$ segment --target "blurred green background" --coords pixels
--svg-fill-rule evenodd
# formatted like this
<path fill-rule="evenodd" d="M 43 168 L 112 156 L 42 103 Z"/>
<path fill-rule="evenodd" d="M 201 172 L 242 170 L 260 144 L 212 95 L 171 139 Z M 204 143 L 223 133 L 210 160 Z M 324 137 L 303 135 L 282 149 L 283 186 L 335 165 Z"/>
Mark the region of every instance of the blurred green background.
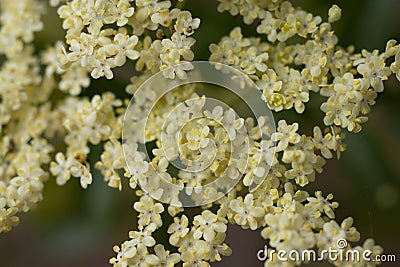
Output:
<path fill-rule="evenodd" d="M 40 266 L 108 266 L 108 259 L 114 255 L 112 248 L 114 244 L 119 244 L 128 238 L 128 231 L 136 228 L 136 215 L 132 207 L 135 197 L 125 181 L 122 193 L 107 187 L 101 176 L 95 170 L 94 183 L 86 190 L 81 189 L 77 179 L 73 179 L 62 187 L 58 187 L 51 178 L 45 186 L 44 199 L 35 210 L 22 216 L 20 225 L 9 233 L 0 235 L 0 267 Z M 395 254 L 400 261 L 400 248 L 398 238 L 400 238 L 400 139 L 400 84 L 392 77 L 386 84 L 385 92 L 380 95 L 361 133 L 348 135 L 346 141 L 348 148 L 339 161 L 335 159 L 328 162 L 322 175 L 318 175 L 315 183 L 305 187 L 310 193 L 319 188 L 326 194 L 333 192 L 336 201 L 341 204 L 336 213 L 339 221 L 351 215 L 363 239 L 372 237 L 385 248 L 385 253 Z M 339 37 L 341 46 L 355 45 L 357 51 L 363 48 L 384 50 L 387 40 L 393 38 L 400 40 L 400 0 L 371 0 L 357 1 L 299 0 L 293 2 L 302 6 L 306 10 L 326 18 L 329 7 L 335 2 L 343 9 L 342 20 L 334 24 L 334 29 Z M 197 40 L 195 51 L 198 60 L 205 60 L 209 57 L 208 48 L 209 43 L 217 43 L 222 35 L 227 34 L 234 26 L 243 25 L 240 17 L 233 18 L 227 13 L 219 14 L 216 10 L 217 2 L 212 0 L 192 1 L 187 2 L 186 8 L 192 11 L 193 16 L 202 18 L 202 23 L 195 36 Z M 259 231 L 246 231 L 239 228 L 230 226 L 227 241 L 233 249 L 233 255 L 212 266 L 263 266 L 256 258 L 256 252 L 266 244 L 259 236 Z M 45 16 L 45 30 L 37 35 L 39 47 L 44 47 L 58 39 L 63 39 L 63 33 L 55 11 L 51 9 Z M 110 81 L 103 79 L 97 80 L 85 94 L 92 95 L 106 89 L 114 90 L 118 95 L 123 95 L 124 88 L 129 80 L 129 73 L 121 72 L 121 79 Z M 244 33 L 249 35 L 254 33 L 254 27 L 244 26 Z M 96 159 L 99 153 L 97 148 L 93 148 L 91 155 Z M 399 266 L 399 262 L 382 266 Z M 303 119 L 312 114 L 308 110 Z M 326 266 L 319 263 L 314 266 Z"/>

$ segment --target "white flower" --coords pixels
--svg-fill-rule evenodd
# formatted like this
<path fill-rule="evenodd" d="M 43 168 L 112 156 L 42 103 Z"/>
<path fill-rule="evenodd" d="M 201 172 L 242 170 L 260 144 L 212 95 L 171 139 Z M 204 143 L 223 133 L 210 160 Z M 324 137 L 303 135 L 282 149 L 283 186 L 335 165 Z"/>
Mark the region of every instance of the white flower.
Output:
<path fill-rule="evenodd" d="M 378 92 L 382 92 L 384 87 L 383 85 L 383 81 L 388 79 L 388 75 L 391 73 L 390 68 L 386 66 L 385 62 L 383 57 L 373 54 L 367 53 L 364 49 L 363 54 L 365 57 L 364 59 L 360 59 L 354 63 L 356 64 L 360 62 L 363 63 L 357 66 L 357 70 L 363 77 L 369 81 L 372 87 Z"/>
<path fill-rule="evenodd" d="M 118 47 L 118 51 L 116 55 L 114 60 L 114 64 L 117 66 L 121 66 L 125 64 L 126 58 L 127 57 L 132 60 L 134 60 L 138 58 L 140 54 L 137 50 L 134 49 L 136 45 L 138 42 L 138 37 L 134 35 L 130 36 L 120 33 L 118 33 L 114 38 L 115 43 Z"/>
<path fill-rule="evenodd" d="M 169 241 L 172 245 L 177 245 L 180 239 L 185 237 L 189 232 L 188 224 L 189 224 L 188 218 L 184 215 L 183 214 L 181 218 L 175 217 L 174 218 L 174 222 L 170 225 L 168 229 L 168 233 L 171 234 Z"/>
<path fill-rule="evenodd" d="M 332 5 L 328 12 L 329 17 L 328 19 L 329 23 L 332 23 L 337 21 L 340 20 L 341 16 L 341 11 L 342 11 L 340 7 L 336 5 Z"/>
<path fill-rule="evenodd" d="M 196 226 L 194 234 L 194 238 L 198 239 L 202 237 L 203 236 L 205 241 L 211 242 L 215 238 L 217 233 L 222 233 L 226 232 L 227 228 L 226 223 L 228 222 L 223 218 L 222 218 L 208 210 L 204 210 L 201 215 L 198 215 L 194 217 L 194 221 L 193 222 L 194 226 Z"/>
<path fill-rule="evenodd" d="M 194 56 L 193 52 L 191 51 L 191 47 L 195 44 L 195 39 L 188 37 L 177 32 L 175 32 L 171 37 L 171 39 L 163 39 L 162 42 L 163 47 L 166 49 L 168 57 L 162 57 L 163 61 L 165 62 L 176 63 L 175 61 L 180 59 L 180 55 L 181 56 L 186 60 L 190 61 L 193 60 Z"/>
<path fill-rule="evenodd" d="M 147 247 L 151 247 L 155 245 L 157 243 L 156 242 L 153 236 L 152 238 L 152 234 L 157 228 L 157 227 L 155 223 L 150 223 L 149 225 L 139 231 L 130 231 L 129 233 L 129 237 L 135 242 L 139 245 L 143 245 Z"/>
<path fill-rule="evenodd" d="M 259 224 L 262 218 L 265 214 L 264 208 L 255 206 L 253 196 L 252 194 L 247 194 L 244 199 L 240 197 L 231 201 L 229 206 L 232 211 L 233 218 L 236 223 L 240 225 L 244 228 L 249 228 L 254 231 L 260 224 Z"/>
<path fill-rule="evenodd" d="M 277 147 L 277 152 L 282 151 L 288 147 L 289 143 L 291 144 L 295 144 L 301 141 L 300 135 L 297 133 L 298 127 L 298 123 L 294 123 L 291 125 L 287 125 L 286 121 L 284 120 L 279 120 L 278 125 L 277 132 L 272 134 L 271 139 L 273 141 L 279 141 Z"/>
<path fill-rule="evenodd" d="M 50 170 L 52 174 L 52 175 L 56 176 L 56 182 L 58 185 L 62 185 L 66 183 L 70 178 L 71 174 L 70 172 L 70 168 L 72 163 L 69 157 L 66 161 L 65 155 L 59 152 L 55 155 L 56 162 L 51 162 L 50 166 Z"/>
<path fill-rule="evenodd" d="M 164 246 L 160 244 L 158 244 L 154 247 L 154 251 L 156 255 L 159 259 L 160 261 L 158 264 L 158 266 L 163 266 L 168 267 L 173 266 L 179 262 L 180 260 L 180 254 L 176 253 L 174 253 L 170 254 L 170 252 L 165 250 Z"/>
<path fill-rule="evenodd" d="M 188 36 L 192 35 L 194 32 L 194 30 L 198 28 L 200 24 L 200 19 L 196 18 L 192 19 L 191 13 L 187 11 L 182 11 L 177 15 L 177 20 L 175 24 L 175 29 L 178 33 L 182 33 Z"/>
<path fill-rule="evenodd" d="M 112 58 L 108 58 L 104 57 L 96 58 L 91 57 L 89 60 L 90 65 L 93 69 L 91 73 L 91 76 L 95 79 L 97 79 L 104 76 L 108 79 L 112 79 L 113 78 L 113 74 L 111 70 L 111 68 L 115 66 L 114 59 Z"/>
<path fill-rule="evenodd" d="M 224 112 L 223 120 L 222 118 L 222 123 L 225 129 L 228 133 L 229 137 L 231 141 L 235 140 L 237 132 L 244 126 L 244 119 L 242 118 L 237 118 L 235 111 L 233 109 L 229 109 Z"/>
<path fill-rule="evenodd" d="M 164 77 L 172 79 L 175 79 L 176 75 L 179 79 L 183 80 L 186 79 L 188 70 L 189 71 L 194 69 L 193 65 L 189 62 L 186 62 L 182 61 L 184 62 L 177 62 L 180 64 L 174 65 L 162 65 L 160 68 L 163 72 Z"/>
<path fill-rule="evenodd" d="M 333 99 L 329 98 L 327 102 L 322 103 L 321 108 L 322 111 L 326 113 L 326 114 L 323 120 L 325 125 L 329 126 L 333 124 L 337 126 L 346 127 L 348 126 L 349 122 L 349 121 L 348 117 L 351 115 L 352 111 L 353 105 L 349 103 L 349 104 L 342 105 L 339 101 L 338 99 Z"/>

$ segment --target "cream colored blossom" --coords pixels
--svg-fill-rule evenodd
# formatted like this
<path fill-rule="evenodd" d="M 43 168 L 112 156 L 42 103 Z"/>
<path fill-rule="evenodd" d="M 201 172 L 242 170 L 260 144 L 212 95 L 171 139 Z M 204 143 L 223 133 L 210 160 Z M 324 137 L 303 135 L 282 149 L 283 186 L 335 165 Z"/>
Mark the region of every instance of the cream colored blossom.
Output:
<path fill-rule="evenodd" d="M 272 134 L 271 139 L 274 141 L 278 141 L 277 147 L 277 151 L 281 151 L 287 148 L 289 144 L 295 144 L 299 142 L 300 142 L 300 135 L 296 133 L 298 129 L 298 123 L 294 123 L 291 125 L 287 125 L 286 121 L 281 119 L 278 123 L 278 125 L 277 132 Z"/>
<path fill-rule="evenodd" d="M 139 219 L 138 223 L 141 225 L 145 226 L 150 224 L 151 223 L 155 223 L 159 228 L 162 224 L 162 222 L 160 214 L 164 211 L 164 207 L 159 203 L 154 203 L 154 201 L 151 197 L 147 196 L 142 196 L 139 202 L 135 202 L 134 205 L 134 209 L 140 213 L 138 217 L 139 217 Z"/>
<path fill-rule="evenodd" d="M 329 9 L 328 14 L 329 18 L 328 19 L 329 23 L 332 23 L 337 21 L 340 20 L 341 16 L 341 11 L 342 11 L 340 7 L 336 5 L 331 5 L 333 6 Z"/>
<path fill-rule="evenodd" d="M 184 238 L 188 233 L 189 232 L 188 223 L 188 219 L 184 214 L 180 219 L 176 217 L 174 219 L 174 223 L 170 225 L 168 229 L 168 233 L 172 234 L 169 241 L 172 245 L 176 245 L 178 242 L 180 238 Z"/>
<path fill-rule="evenodd" d="M 227 221 L 224 219 L 219 217 L 218 215 L 214 214 L 210 211 L 206 210 L 200 215 L 195 216 L 193 223 L 197 228 L 194 233 L 194 238 L 199 238 L 203 236 L 204 240 L 210 242 L 215 239 L 216 235 L 219 233 L 223 233 L 225 232 L 227 228 L 226 223 L 227 225 Z"/>
<path fill-rule="evenodd" d="M 249 228 L 255 230 L 259 225 L 262 217 L 264 216 L 265 212 L 262 207 L 258 207 L 254 205 L 254 199 L 252 194 L 247 194 L 245 198 L 239 197 L 236 199 L 231 201 L 230 205 L 230 209 L 232 210 L 231 216 L 236 223 L 240 225 L 244 228 Z"/>
<path fill-rule="evenodd" d="M 191 13 L 187 11 L 181 11 L 177 16 L 177 20 L 175 24 L 175 30 L 179 33 L 183 33 L 187 36 L 189 36 L 193 34 L 195 29 L 199 28 L 200 23 L 200 19 L 196 18 L 192 20 Z"/>

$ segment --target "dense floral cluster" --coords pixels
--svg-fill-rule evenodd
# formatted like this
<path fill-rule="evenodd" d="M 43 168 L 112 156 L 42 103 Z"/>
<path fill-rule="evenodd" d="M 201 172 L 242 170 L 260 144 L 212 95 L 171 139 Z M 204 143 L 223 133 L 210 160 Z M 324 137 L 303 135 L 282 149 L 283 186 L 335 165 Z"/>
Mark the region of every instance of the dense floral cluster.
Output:
<path fill-rule="evenodd" d="M 185 79 L 195 57 L 192 48 L 196 41 L 193 36 L 201 21 L 182 9 L 182 1 L 133 0 L 74 0 L 70 1 L 50 0 L 50 5 L 57 6 L 66 37 L 43 51 L 35 51 L 33 44 L 35 32 L 42 30 L 41 16 L 46 6 L 39 0 L 0 1 L 0 53 L 2 57 L 0 75 L 0 232 L 7 232 L 19 223 L 18 213 L 28 212 L 41 200 L 44 183 L 49 177 L 55 177 L 57 184 L 63 185 L 72 177 L 79 178 L 83 189 L 92 183 L 92 168 L 98 169 L 110 187 L 121 190 L 124 177 L 130 179 L 130 186 L 140 198 L 133 206 L 138 214 L 138 230 L 129 232 L 129 240 L 114 248 L 116 256 L 109 261 L 115 266 L 173 266 L 181 261 L 184 266 L 209 266 L 209 262 L 219 261 L 232 252 L 225 240 L 228 223 L 240 225 L 244 229 L 259 229 L 271 247 L 281 250 L 322 249 L 336 247 L 339 239 L 355 242 L 361 238 L 351 218 L 336 223 L 334 210 L 338 207 L 331 194 L 325 197 L 318 191 L 311 195 L 301 188 L 315 180 L 316 173 L 321 173 L 325 162 L 344 151 L 345 131 L 359 132 L 379 93 L 384 89 L 383 81 L 393 74 L 400 80 L 400 46 L 393 40 L 389 41 L 384 52 L 363 50 L 359 53 L 340 47 L 331 25 L 341 17 L 341 9 L 335 5 L 329 10 L 327 22 L 285 1 L 219 0 L 218 11 L 242 16 L 244 23 L 257 25 L 258 37 L 244 37 L 239 26 L 235 28 L 217 44 L 210 44 L 210 61 L 228 65 L 249 76 L 262 92 L 262 99 L 274 113 L 292 109 L 301 114 L 312 96 L 318 94 L 324 98 L 320 108 L 324 115 L 322 122 L 316 122 L 312 133 L 302 133 L 299 122 L 278 121 L 276 130 L 251 118 L 241 118 L 232 110 L 218 106 L 204 112 L 205 98 L 196 91 L 198 85 L 186 85 L 166 95 L 157 103 L 147 125 L 146 141 L 156 143 L 150 163 L 145 161 L 145 155 L 135 146 L 122 140 L 123 119 L 130 99 L 119 99 L 111 91 L 88 98 L 80 96 L 91 80 L 105 76 L 108 80 L 117 75 L 115 69 L 134 60 L 136 73 L 125 91 L 132 95 L 147 78 L 160 71 L 169 79 Z M 225 175 L 234 180 L 240 180 L 228 194 L 220 196 L 216 202 L 202 205 L 203 211 L 191 218 L 179 202 L 179 191 L 160 189 L 160 176 L 164 179 L 185 190 L 195 203 L 200 196 L 219 194 L 209 188 L 203 191 L 202 187 Z M 135 96 L 136 107 L 133 115 L 141 119 L 143 107 L 148 107 L 157 97 L 157 91 L 148 90 Z M 362 246 L 352 248 L 359 250 L 370 249 L 374 256 L 383 252 L 370 238 Z M 158 244 L 152 233 L 164 228 L 169 237 L 169 245 Z M 90 146 L 103 146 L 99 162 L 89 161 Z M 169 164 L 178 158 L 185 167 L 177 173 L 169 174 Z M 336 266 L 374 266 L 377 262 L 360 262 L 354 263 L 335 261 Z M 281 262 L 273 258 L 265 266 L 298 266 L 301 262 Z M 285 42 L 295 36 L 302 38 L 302 42 Z M 173 223 L 164 226 L 165 216 L 171 216 Z M 161 204 L 148 195 L 165 200 L 169 205 Z M 131 151 L 130 156 L 124 159 L 124 149 Z M 191 172 L 204 165 L 210 166 L 201 171 Z M 145 184 L 148 190 L 141 190 L 136 184 Z M 172 246 L 174 251 L 165 250 Z"/>

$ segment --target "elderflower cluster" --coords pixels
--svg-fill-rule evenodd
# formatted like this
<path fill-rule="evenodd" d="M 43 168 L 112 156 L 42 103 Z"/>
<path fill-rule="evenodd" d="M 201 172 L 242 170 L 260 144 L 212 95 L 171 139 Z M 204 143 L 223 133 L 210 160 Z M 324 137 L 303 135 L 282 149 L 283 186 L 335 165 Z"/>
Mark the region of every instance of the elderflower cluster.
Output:
<path fill-rule="evenodd" d="M 340 47 L 331 23 L 340 20 L 342 10 L 335 4 L 329 9 L 327 22 L 284 0 L 218 0 L 218 11 L 242 16 L 244 23 L 254 26 L 259 37 L 245 37 L 240 27 L 235 27 L 216 44 L 211 44 L 209 61 L 229 66 L 249 77 L 258 87 L 263 104 L 275 112 L 293 111 L 302 114 L 311 98 L 320 94 L 321 119 L 315 122 L 312 132 L 306 132 L 298 121 L 279 120 L 275 130 L 269 117 L 240 117 L 234 108 L 218 104 L 210 108 L 199 84 L 184 84 L 165 94 L 160 89 L 149 86 L 139 90 L 149 77 L 161 71 L 164 77 L 173 81 L 186 79 L 194 67 L 195 54 L 192 49 L 198 37 L 194 33 L 200 26 L 200 19 L 182 8 L 185 1 L 131 0 L 50 0 L 49 4 L 57 9 L 66 37 L 39 51 L 34 45 L 34 33 L 42 30 L 41 16 L 46 8 L 41 0 L 0 1 L 0 233 L 9 231 L 19 223 L 19 213 L 30 211 L 42 199 L 45 181 L 50 178 L 61 186 L 75 176 L 84 190 L 93 182 L 93 168 L 98 169 L 109 187 L 122 190 L 122 179 L 128 179 L 130 187 L 139 198 L 132 207 L 138 214 L 137 229 L 129 232 L 129 239 L 114 248 L 115 256 L 109 262 L 116 267 L 141 266 L 208 266 L 233 252 L 225 240 L 228 224 L 238 224 L 244 229 L 261 229 L 261 236 L 274 248 L 280 250 L 324 249 L 335 246 L 340 238 L 355 243 L 361 238 L 350 217 L 339 223 L 335 219 L 335 211 L 339 205 L 329 193 L 326 197 L 319 191 L 312 194 L 304 190 L 306 185 L 316 180 L 327 160 L 340 156 L 347 149 L 344 140 L 347 132 L 359 132 L 378 96 L 384 89 L 384 83 L 393 73 L 400 82 L 400 46 L 393 40 L 388 41 L 384 52 L 363 50 L 357 54 L 352 47 Z M 134 104 L 117 88 L 106 88 L 102 93 L 90 92 L 93 79 L 119 77 L 121 69 L 132 76 L 125 90 L 128 95 L 134 95 Z M 367 238 L 363 246 L 352 247 L 360 251 L 368 249 L 375 255 L 382 253 L 382 248 Z M 202 209 L 196 214 L 186 213 L 183 198 Z M 100 159 L 92 163 L 91 150 L 94 146 L 101 149 Z M 337 266 L 365 266 L 366 262 L 350 263 L 330 262 Z M 283 266 L 276 258 L 264 266 Z M 158 238 L 160 232 L 169 244 L 161 244 Z M 284 266 L 297 266 L 302 263 L 288 261 Z M 147 145 L 152 148 L 148 155 L 141 148 Z M 244 90 L 249 90 L 247 82 L 240 81 Z M 129 131 L 122 133 L 127 124 Z M 91 97 L 83 96 L 87 91 Z"/>
<path fill-rule="evenodd" d="M 171 9 L 171 1 L 144 0 L 136 1 L 129 0 L 119 1 L 84 1 L 70 1 L 59 7 L 58 12 L 59 16 L 63 21 L 63 27 L 66 31 L 66 42 L 69 48 L 60 55 L 59 61 L 62 67 L 67 69 L 71 65 L 77 65 L 90 73 L 94 79 L 104 76 L 108 79 L 113 79 L 113 68 L 123 66 L 127 59 L 137 60 L 137 69 L 142 70 L 146 68 L 153 72 L 187 61 L 193 60 L 194 55 L 191 49 L 195 42 L 194 38 L 190 37 L 199 26 L 200 20 L 196 18 L 192 19 L 190 11 L 182 11 L 177 8 Z M 153 40 L 149 37 L 139 42 L 140 37 L 144 35 L 145 31 L 155 31 L 162 40 Z M 179 69 L 166 74 L 173 78 L 175 73 L 180 74 Z M 116 24 L 117 30 L 107 26 Z"/>
<path fill-rule="evenodd" d="M 247 186 L 260 184 L 270 165 L 277 162 L 273 153 L 265 153 L 274 149 L 267 140 L 259 141 L 260 135 L 258 128 L 250 118 L 246 120 L 237 116 L 233 109 L 225 109 L 217 105 L 212 110 L 204 109 L 206 98 L 193 94 L 183 103 L 171 95 L 178 93 L 174 91 L 164 96 L 169 104 L 152 115 L 147 120 L 148 127 L 152 132 L 146 132 L 146 141 L 156 140 L 156 146 L 152 151 L 153 157 L 150 163 L 138 149 L 138 145 L 128 145 L 136 140 L 141 133 L 137 125 L 143 123 L 142 114 L 133 108 L 131 116 L 133 133 L 125 133 L 125 142 L 127 153 L 127 161 L 134 178 L 148 194 L 164 202 L 170 202 L 176 205 L 182 205 L 179 194 L 185 194 L 194 201 L 195 206 L 206 204 L 200 200 L 210 195 L 219 195 L 222 191 L 227 190 L 244 175 L 243 183 Z M 179 172 L 172 177 L 166 170 L 170 167 L 179 167 Z M 141 105 L 146 106 L 146 102 Z M 173 110 L 168 112 L 168 108 Z"/>
<path fill-rule="evenodd" d="M 49 176 L 45 166 L 52 160 L 50 155 L 54 148 L 49 142 L 49 138 L 54 134 L 48 125 L 51 120 L 51 104 L 46 102 L 50 93 L 46 81 L 40 76 L 40 61 L 34 54 L 34 49 L 32 44 L 34 33 L 41 30 L 43 26 L 40 18 L 43 11 L 43 5 L 37 1 L 26 0 L 17 2 L 0 1 L 0 21 L 1 25 L 0 34 L 0 54 L 3 58 L 0 70 L 0 199 L 0 232 L 7 232 L 19 223 L 18 213 L 27 212 L 36 206 L 43 198 L 42 190 L 45 182 Z"/>

